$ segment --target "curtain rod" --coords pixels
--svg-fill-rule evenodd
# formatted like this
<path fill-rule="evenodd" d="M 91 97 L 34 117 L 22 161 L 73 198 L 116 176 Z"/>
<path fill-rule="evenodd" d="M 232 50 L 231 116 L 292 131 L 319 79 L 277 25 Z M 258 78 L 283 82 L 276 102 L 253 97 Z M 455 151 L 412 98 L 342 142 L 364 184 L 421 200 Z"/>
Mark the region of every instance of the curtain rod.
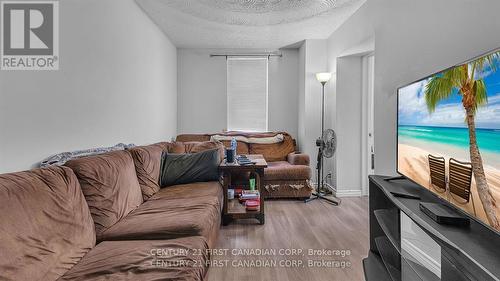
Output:
<path fill-rule="evenodd" d="M 254 53 L 252 54 L 210 54 L 210 57 L 226 57 L 226 59 L 229 57 L 268 57 L 268 58 L 273 56 L 278 57 L 282 57 L 282 54 L 280 53 Z"/>

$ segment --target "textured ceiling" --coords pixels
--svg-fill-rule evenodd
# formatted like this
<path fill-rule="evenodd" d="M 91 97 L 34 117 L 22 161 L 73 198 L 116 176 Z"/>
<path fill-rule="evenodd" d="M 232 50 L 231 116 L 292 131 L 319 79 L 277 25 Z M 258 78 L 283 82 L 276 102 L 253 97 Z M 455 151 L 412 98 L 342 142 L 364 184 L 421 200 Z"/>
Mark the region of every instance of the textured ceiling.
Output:
<path fill-rule="evenodd" d="M 307 39 L 325 39 L 352 14 L 365 0 L 135 0 L 141 6 L 169 37 L 177 47 L 186 48 L 280 48 Z"/>

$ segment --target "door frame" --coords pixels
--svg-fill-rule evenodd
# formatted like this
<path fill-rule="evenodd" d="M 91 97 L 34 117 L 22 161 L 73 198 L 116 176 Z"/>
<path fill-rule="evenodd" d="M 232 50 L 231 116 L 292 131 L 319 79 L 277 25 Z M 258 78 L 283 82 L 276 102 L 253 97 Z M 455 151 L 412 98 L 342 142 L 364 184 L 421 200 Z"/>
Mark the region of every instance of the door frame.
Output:
<path fill-rule="evenodd" d="M 374 157 L 375 153 L 374 140 L 374 73 L 375 59 L 374 52 L 371 52 L 362 56 L 362 133 L 362 142 L 361 153 L 362 157 L 361 162 L 361 173 L 362 177 L 361 182 L 362 183 L 361 190 L 361 195 L 368 195 L 368 175 L 374 174 Z"/>

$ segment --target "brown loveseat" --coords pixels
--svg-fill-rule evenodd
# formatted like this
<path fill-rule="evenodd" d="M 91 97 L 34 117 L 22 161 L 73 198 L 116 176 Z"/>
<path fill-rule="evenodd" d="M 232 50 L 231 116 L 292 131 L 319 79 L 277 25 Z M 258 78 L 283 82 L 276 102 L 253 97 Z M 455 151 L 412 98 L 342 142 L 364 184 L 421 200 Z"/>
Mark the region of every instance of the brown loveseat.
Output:
<path fill-rule="evenodd" d="M 220 140 L 226 147 L 230 145 L 230 137 L 237 137 L 237 154 L 262 154 L 268 163 L 268 168 L 265 169 L 264 182 L 265 188 L 262 192 L 266 198 L 298 198 L 302 199 L 311 197 L 312 189 L 310 182 L 311 173 L 309 156 L 296 151 L 296 142 L 288 133 L 284 132 L 254 133 L 236 132 L 226 132 L 222 133 L 202 134 L 182 134 L 177 136 L 176 141 L 179 142 L 202 141 L 207 141 L 214 139 Z M 261 140 L 275 138 L 282 135 L 282 141 L 271 140 L 266 143 Z"/>
<path fill-rule="evenodd" d="M 203 280 L 206 275 L 209 258 L 206 249 L 214 246 L 220 225 L 222 197 L 222 188 L 218 182 L 208 182 L 180 185 L 160 189 L 158 184 L 160 157 L 163 150 L 180 153 L 193 152 L 215 147 L 222 149 L 220 144 L 211 142 L 182 144 L 161 143 L 133 148 L 128 151 L 118 151 L 72 160 L 61 166 L 56 166 L 28 171 L 0 175 L 0 280 Z"/>

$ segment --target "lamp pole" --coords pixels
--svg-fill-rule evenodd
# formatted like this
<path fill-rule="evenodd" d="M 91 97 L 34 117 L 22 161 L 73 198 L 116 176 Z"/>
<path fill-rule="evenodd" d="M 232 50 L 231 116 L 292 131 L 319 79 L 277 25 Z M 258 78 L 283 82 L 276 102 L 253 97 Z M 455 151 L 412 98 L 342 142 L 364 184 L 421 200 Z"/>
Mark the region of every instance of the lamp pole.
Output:
<path fill-rule="evenodd" d="M 320 191 L 324 186 L 323 156 L 323 149 L 325 145 L 323 137 L 324 127 L 325 101 L 325 84 L 331 79 L 332 75 L 331 73 L 317 73 L 316 76 L 317 80 L 322 84 L 321 109 L 321 130 L 319 139 L 316 140 L 316 146 L 318 146 L 317 165 L 317 183 L 316 192 L 309 198 L 305 200 L 306 203 L 313 200 L 318 199 L 322 199 L 334 205 L 339 205 L 340 201 L 325 197 L 325 194 Z"/>
<path fill-rule="evenodd" d="M 323 138 L 324 126 L 324 115 L 325 109 L 324 105 L 325 101 L 325 85 L 327 81 L 321 81 L 322 87 L 322 91 L 321 120 L 321 129 L 320 136 L 321 140 Z M 322 146 L 321 149 L 320 169 L 321 167 L 319 175 L 320 173 L 321 185 L 319 189 L 318 187 L 318 192 L 321 191 L 321 188 L 324 188 L 324 176 L 323 159 L 323 155 Z M 318 185 L 320 184 L 318 181 Z"/>

